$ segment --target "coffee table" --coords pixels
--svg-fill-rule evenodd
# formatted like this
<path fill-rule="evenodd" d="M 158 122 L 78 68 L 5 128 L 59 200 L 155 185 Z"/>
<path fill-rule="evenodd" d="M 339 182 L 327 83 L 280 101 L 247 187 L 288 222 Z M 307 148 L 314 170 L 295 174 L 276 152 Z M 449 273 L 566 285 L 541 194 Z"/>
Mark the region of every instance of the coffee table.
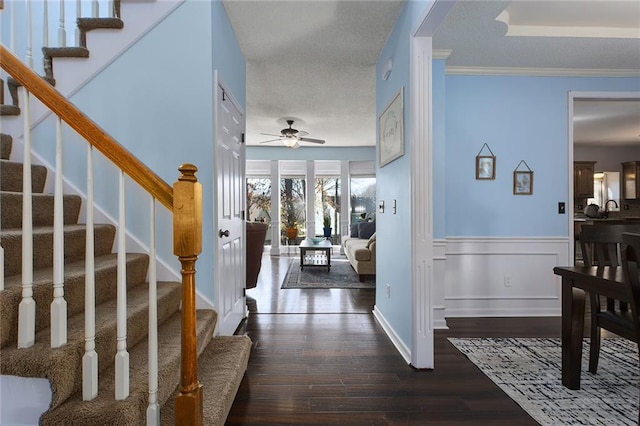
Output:
<path fill-rule="evenodd" d="M 305 239 L 299 244 L 300 254 L 300 269 L 303 270 L 305 266 L 326 266 L 328 271 L 330 271 L 331 265 L 331 252 L 333 247 L 330 240 L 324 240 L 317 243 L 309 239 Z M 308 252 L 313 252 L 309 254 Z"/>

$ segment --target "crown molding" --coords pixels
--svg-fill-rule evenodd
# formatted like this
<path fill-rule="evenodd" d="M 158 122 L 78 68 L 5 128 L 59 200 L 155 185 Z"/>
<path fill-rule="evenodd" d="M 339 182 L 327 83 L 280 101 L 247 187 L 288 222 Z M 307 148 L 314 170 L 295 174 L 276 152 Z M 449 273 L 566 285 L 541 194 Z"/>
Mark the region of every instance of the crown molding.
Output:
<path fill-rule="evenodd" d="M 515 67 L 475 67 L 453 66 L 446 66 L 446 74 L 453 75 L 500 75 L 504 76 L 508 75 L 529 76 L 547 76 L 594 77 L 640 77 L 640 70 L 636 69 L 622 69 L 618 70 L 610 69 L 583 69 L 561 68 L 537 68 Z"/>
<path fill-rule="evenodd" d="M 439 59 L 437 60 L 446 59 L 451 55 L 452 51 L 451 49 L 433 49 L 432 53 L 433 57 L 433 59 Z"/>

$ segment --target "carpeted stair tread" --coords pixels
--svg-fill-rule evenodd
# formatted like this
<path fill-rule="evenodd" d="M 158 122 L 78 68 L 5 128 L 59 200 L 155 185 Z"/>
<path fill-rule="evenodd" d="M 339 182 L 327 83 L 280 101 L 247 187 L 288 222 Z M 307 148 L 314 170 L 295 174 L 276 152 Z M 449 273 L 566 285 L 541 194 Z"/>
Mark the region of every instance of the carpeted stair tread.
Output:
<path fill-rule="evenodd" d="M 0 160 L 0 191 L 22 192 L 23 188 L 23 164 L 6 160 Z M 32 191 L 35 193 L 42 193 L 45 185 L 47 174 L 47 168 L 41 165 L 32 164 L 31 168 L 32 180 Z"/>
<path fill-rule="evenodd" d="M 0 106 L 0 116 L 16 116 L 20 115 L 20 108 L 17 106 L 5 104 L 1 105 Z"/>
<path fill-rule="evenodd" d="M 114 401 L 115 387 L 114 381 L 115 373 L 113 364 L 99 374 L 100 380 L 98 395 L 93 401 L 82 401 L 82 393 L 77 393 L 62 405 L 41 415 L 40 425 L 85 425 L 89 424 L 104 425 L 146 425 L 146 410 L 148 402 L 148 353 L 147 338 L 130 349 L 130 396 L 122 401 Z M 174 392 L 180 380 L 181 338 L 181 313 L 177 312 L 159 327 L 158 334 L 159 359 L 158 400 L 161 406 Z M 209 343 L 217 323 L 217 315 L 215 311 L 197 311 L 197 330 L 198 354 L 200 354 Z"/>
<path fill-rule="evenodd" d="M 0 229 L 20 228 L 22 225 L 22 209 L 23 197 L 22 192 L 0 192 Z M 53 226 L 54 195 L 35 193 L 32 198 L 32 204 L 33 226 Z M 77 223 L 82 203 L 81 197 L 74 195 L 63 195 L 63 206 L 64 224 L 68 225 Z"/>
<path fill-rule="evenodd" d="M 200 382 L 204 387 L 203 392 L 204 424 L 208 426 L 222 426 L 225 422 L 247 367 L 252 344 L 250 338 L 244 335 L 238 336 L 215 336 L 199 357 L 198 373 Z M 161 425 L 166 426 L 171 426 L 175 424 L 175 399 L 178 392 L 177 390 L 161 409 Z"/>
<path fill-rule="evenodd" d="M 12 140 L 13 140 L 11 136 L 7 134 L 0 134 L 0 159 L 3 159 L 8 160 L 10 157 L 11 152 L 12 148 Z"/>
<path fill-rule="evenodd" d="M 36 334 L 36 343 L 30 348 L 20 349 L 13 347 L 2 348 L 2 358 L 0 362 L 1 373 L 26 377 L 43 377 L 50 380 L 53 396 L 51 408 L 54 408 L 66 401 L 73 394 L 81 391 L 82 381 L 82 358 L 84 351 L 84 311 L 68 319 L 68 345 L 55 349 L 50 349 L 50 330 L 44 329 Z M 98 366 L 99 370 L 105 370 L 112 364 L 115 356 L 117 338 L 116 315 L 117 299 L 112 299 L 96 306 L 96 331 L 95 348 L 99 358 Z M 147 337 L 148 328 L 148 286 L 139 286 L 127 293 L 127 346 L 132 347 Z M 159 324 L 167 320 L 180 308 L 181 283 L 158 283 L 158 320 Z"/>
<path fill-rule="evenodd" d="M 22 298 L 21 275 L 16 275 L 5 279 L 5 289 L 0 294 L 0 348 L 17 342 L 18 306 Z M 65 265 L 64 276 L 64 298 L 67 303 L 67 316 L 70 317 L 84 311 L 85 277 L 85 260 L 80 260 Z M 48 328 L 50 323 L 50 305 L 53 299 L 53 268 L 45 268 L 34 271 L 33 288 L 33 297 L 36 303 L 36 331 Z M 117 270 L 117 254 L 113 253 L 95 258 L 95 299 L 97 305 L 116 296 Z M 131 289 L 145 283 L 148 265 L 148 255 L 138 253 L 129 253 L 126 257 L 127 288 Z"/>
<path fill-rule="evenodd" d="M 9 229 L 0 231 L 0 241 L 5 251 L 5 276 L 12 276 L 21 273 L 22 245 L 22 233 L 20 229 Z M 52 266 L 53 232 L 53 227 L 37 227 L 33 229 L 34 269 L 46 268 Z M 86 230 L 86 224 L 64 225 L 64 253 L 65 263 L 85 258 Z M 108 224 L 94 225 L 94 250 L 95 256 L 101 256 L 111 252 L 115 235 L 115 226 Z"/>
<path fill-rule="evenodd" d="M 63 57 L 70 58 L 68 57 L 85 58 L 89 58 L 90 54 L 88 49 L 84 47 L 43 47 L 42 51 L 45 57 L 51 57 L 49 58 L 59 57 Z"/>
<path fill-rule="evenodd" d="M 79 29 L 86 32 L 96 29 L 120 29 L 124 28 L 124 23 L 121 19 L 117 18 L 112 18 L 103 17 L 101 18 L 78 18 L 77 23 Z"/>

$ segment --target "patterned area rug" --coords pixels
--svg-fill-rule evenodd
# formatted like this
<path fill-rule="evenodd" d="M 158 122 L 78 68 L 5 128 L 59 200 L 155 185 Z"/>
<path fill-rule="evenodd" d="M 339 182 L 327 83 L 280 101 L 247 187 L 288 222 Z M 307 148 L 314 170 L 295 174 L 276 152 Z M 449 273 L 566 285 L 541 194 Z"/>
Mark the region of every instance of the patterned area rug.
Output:
<path fill-rule="evenodd" d="M 613 338 L 602 339 L 598 373 L 594 375 L 588 372 L 588 340 L 584 341 L 580 390 L 570 390 L 561 385 L 561 348 L 560 339 L 530 338 L 471 338 L 467 339 L 449 338 L 450 341 L 506 393 L 542 425 L 636 425 L 638 417 L 639 379 L 637 345 L 625 339 Z"/>
<path fill-rule="evenodd" d="M 309 267 L 305 266 L 304 270 L 300 272 L 300 259 L 296 258 L 292 259 L 282 285 L 282 289 L 300 288 L 307 289 L 316 288 L 320 289 L 337 288 L 350 288 L 354 289 L 363 288 L 375 288 L 375 276 L 366 276 L 364 282 L 360 282 L 358 275 L 344 256 L 332 256 L 331 263 L 331 268 L 328 272 L 326 266 L 313 266 Z"/>

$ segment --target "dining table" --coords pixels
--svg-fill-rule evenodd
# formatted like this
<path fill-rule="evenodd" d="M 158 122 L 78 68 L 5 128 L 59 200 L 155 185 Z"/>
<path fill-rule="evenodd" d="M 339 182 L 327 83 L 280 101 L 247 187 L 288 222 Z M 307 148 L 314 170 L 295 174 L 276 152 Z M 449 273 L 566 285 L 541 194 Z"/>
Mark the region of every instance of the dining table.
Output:
<path fill-rule="evenodd" d="M 562 384 L 566 387 L 573 390 L 580 389 L 580 379 L 582 355 L 582 345 L 584 329 L 585 299 L 586 293 L 591 293 L 622 301 L 630 302 L 628 293 L 625 287 L 624 278 L 622 267 L 611 267 L 607 266 L 595 267 L 569 266 L 558 266 L 553 269 L 554 273 L 562 278 L 561 289 L 561 320 L 562 324 L 561 335 L 561 370 Z"/>

